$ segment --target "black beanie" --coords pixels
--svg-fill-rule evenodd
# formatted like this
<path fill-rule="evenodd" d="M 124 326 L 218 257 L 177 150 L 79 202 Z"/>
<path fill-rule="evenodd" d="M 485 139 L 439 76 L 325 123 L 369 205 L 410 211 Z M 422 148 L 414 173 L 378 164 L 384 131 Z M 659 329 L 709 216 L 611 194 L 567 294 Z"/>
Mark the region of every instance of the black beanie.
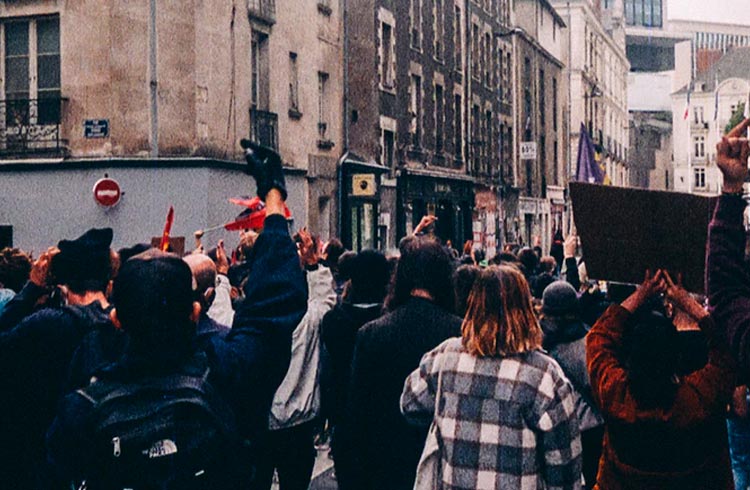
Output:
<path fill-rule="evenodd" d="M 579 313 L 579 306 L 576 291 L 568 282 L 559 280 L 552 283 L 544 289 L 542 297 L 542 310 L 544 314 L 552 316 L 561 316 Z"/>
<path fill-rule="evenodd" d="M 111 263 L 110 248 L 113 236 L 112 228 L 90 229 L 75 240 L 63 240 L 58 243 L 59 253 L 53 257 L 51 265 L 51 273 L 56 283 L 70 286 L 74 291 L 81 292 L 87 290 L 99 290 L 105 288 L 111 276 Z"/>

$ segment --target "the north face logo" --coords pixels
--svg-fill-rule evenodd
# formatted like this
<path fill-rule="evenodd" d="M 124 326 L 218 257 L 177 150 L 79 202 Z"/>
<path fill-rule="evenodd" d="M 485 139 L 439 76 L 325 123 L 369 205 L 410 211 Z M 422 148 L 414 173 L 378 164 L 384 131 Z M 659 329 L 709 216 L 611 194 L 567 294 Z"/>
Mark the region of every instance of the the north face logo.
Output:
<path fill-rule="evenodd" d="M 165 439 L 155 442 L 148 450 L 144 450 L 143 453 L 145 455 L 150 459 L 162 457 L 174 454 L 178 452 L 177 446 L 173 440 Z"/>

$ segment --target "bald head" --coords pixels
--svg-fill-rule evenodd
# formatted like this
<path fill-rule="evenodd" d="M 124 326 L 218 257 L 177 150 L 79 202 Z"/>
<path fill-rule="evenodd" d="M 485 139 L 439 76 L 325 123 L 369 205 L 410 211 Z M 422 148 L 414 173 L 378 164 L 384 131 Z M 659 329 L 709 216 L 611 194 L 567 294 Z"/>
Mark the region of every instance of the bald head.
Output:
<path fill-rule="evenodd" d="M 196 292 L 202 295 L 207 290 L 215 286 L 216 276 L 216 267 L 213 261 L 208 256 L 201 254 L 192 254 L 184 257 L 183 259 L 189 266 L 196 283 Z"/>

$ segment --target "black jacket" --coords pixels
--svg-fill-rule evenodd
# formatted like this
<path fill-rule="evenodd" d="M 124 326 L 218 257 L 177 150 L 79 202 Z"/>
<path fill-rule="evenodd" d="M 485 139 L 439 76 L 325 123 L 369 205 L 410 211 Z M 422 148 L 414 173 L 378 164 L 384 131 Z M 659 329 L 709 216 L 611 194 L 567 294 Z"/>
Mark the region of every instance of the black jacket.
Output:
<path fill-rule="evenodd" d="M 328 359 L 327 374 L 323 389 L 324 398 L 323 403 L 331 423 L 336 426 L 345 411 L 351 367 L 351 363 L 358 331 L 363 325 L 379 317 L 382 312 L 382 303 L 362 304 L 340 303 L 324 316 L 321 326 L 321 337 Z"/>
<path fill-rule="evenodd" d="M 54 417 L 57 404 L 63 392 L 71 359 L 80 342 L 89 332 L 101 329 L 113 329 L 109 316 L 109 309 L 103 309 L 98 301 L 86 306 L 71 306 L 43 309 L 23 319 L 14 327 L 0 333 L 0 384 L 6 401 L 0 408 L 0 430 L 3 434 L 0 457 L 0 479 L 4 488 L 50 488 L 51 484 L 44 470 L 45 453 L 44 436 Z"/>
<path fill-rule="evenodd" d="M 211 374 L 209 380 L 214 387 L 229 403 L 236 416 L 240 434 L 251 442 L 257 440 L 259 433 L 265 430 L 272 397 L 286 373 L 290 357 L 292 332 L 305 313 L 307 305 L 306 282 L 299 263 L 296 247 L 289 236 L 286 222 L 282 216 L 267 217 L 264 229 L 253 248 L 251 273 L 244 289 L 245 297 L 235 315 L 233 328 L 226 336 L 212 335 L 204 348 Z M 86 468 L 81 465 L 89 445 L 84 428 L 91 409 L 76 392 L 63 399 L 57 418 L 48 435 L 49 458 L 59 472 L 72 480 L 85 477 Z M 176 372 L 182 369 L 187 356 L 172 356 L 166 348 L 163 355 L 146 358 L 137 355 L 126 355 L 108 370 L 130 373 L 133 381 L 152 374 L 157 375 L 161 372 Z"/>
<path fill-rule="evenodd" d="M 400 398 L 406 377 L 418 366 L 423 355 L 448 338 L 460 336 L 461 319 L 424 299 L 411 298 L 407 303 L 388 314 L 365 325 L 358 332 L 353 356 L 348 409 L 343 423 L 341 444 L 347 449 L 337 455 L 337 475 L 344 478 L 340 482 L 340 490 L 365 490 L 370 489 L 409 490 L 413 487 L 417 464 L 424 445 L 427 428 L 410 426 L 400 412 Z M 343 457 L 352 458 L 343 474 L 339 475 L 339 460 Z"/>

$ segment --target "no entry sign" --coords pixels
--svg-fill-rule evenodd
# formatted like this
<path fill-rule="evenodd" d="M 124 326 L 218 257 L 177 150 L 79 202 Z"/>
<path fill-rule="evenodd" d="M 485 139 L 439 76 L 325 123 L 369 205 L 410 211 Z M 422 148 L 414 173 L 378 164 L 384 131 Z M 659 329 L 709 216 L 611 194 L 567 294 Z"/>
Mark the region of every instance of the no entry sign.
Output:
<path fill-rule="evenodd" d="M 95 183 L 93 191 L 95 201 L 100 205 L 106 207 L 112 207 L 119 203 L 122 193 L 119 184 L 114 179 L 108 178 L 102 178 Z"/>

